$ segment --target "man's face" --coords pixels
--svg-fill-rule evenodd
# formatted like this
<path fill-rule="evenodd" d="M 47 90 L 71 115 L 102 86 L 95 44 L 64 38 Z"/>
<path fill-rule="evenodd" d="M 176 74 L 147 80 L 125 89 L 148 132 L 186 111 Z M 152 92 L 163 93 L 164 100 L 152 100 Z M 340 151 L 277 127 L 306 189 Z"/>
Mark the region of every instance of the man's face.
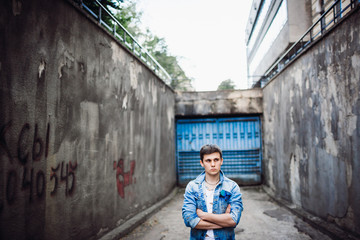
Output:
<path fill-rule="evenodd" d="M 204 167 L 206 173 L 213 176 L 218 175 L 221 169 L 221 165 L 223 164 L 223 160 L 224 159 L 220 158 L 220 153 L 216 152 L 215 153 L 209 154 L 205 154 L 203 158 L 203 161 L 200 160 L 200 163 L 202 167 Z"/>

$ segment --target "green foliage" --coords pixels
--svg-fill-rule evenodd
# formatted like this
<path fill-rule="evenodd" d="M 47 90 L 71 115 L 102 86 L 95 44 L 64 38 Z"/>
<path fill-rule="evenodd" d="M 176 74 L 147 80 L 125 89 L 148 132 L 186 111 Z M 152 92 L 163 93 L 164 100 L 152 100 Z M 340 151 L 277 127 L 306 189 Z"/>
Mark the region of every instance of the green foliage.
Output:
<path fill-rule="evenodd" d="M 127 1 L 127 2 L 121 5 L 119 10 L 115 16 L 120 23 L 127 31 L 131 33 L 131 35 L 135 37 L 139 36 L 140 32 L 140 30 L 138 27 L 141 21 L 142 12 L 137 12 L 136 9 L 136 3 L 131 1 Z"/>
<path fill-rule="evenodd" d="M 120 9 L 120 6 L 119 1 L 115 0 L 99 0 L 99 1 L 106 9 L 108 11 L 111 13 L 112 13 L 115 11 Z M 89 8 L 97 15 L 99 14 L 99 5 L 93 0 L 83 0 L 83 3 Z M 102 13 L 102 18 L 101 18 L 105 23 L 111 27 L 113 26 L 113 23 L 111 18 L 108 14 L 104 13 Z"/>
<path fill-rule="evenodd" d="M 143 39 L 142 45 L 171 76 L 171 81 L 170 85 L 174 90 L 185 91 L 193 90 L 191 83 L 191 79 L 189 79 L 179 65 L 178 56 L 172 56 L 168 51 L 168 47 L 164 39 L 152 34 L 148 28 L 145 34 L 141 33 L 139 27 L 141 20 L 142 12 L 138 12 L 136 9 L 136 1 L 127 0 L 120 4 L 117 0 L 100 0 L 100 3 L 110 12 L 114 15 L 119 22 L 133 37 Z M 92 0 L 82 0 L 94 13 L 98 14 L 99 8 L 97 4 Z M 109 27 L 114 28 L 113 21 L 106 13 L 102 14 L 102 19 Z M 131 38 L 125 34 L 119 26 L 116 31 L 121 37 L 126 37 L 126 42 L 132 44 Z"/>
<path fill-rule="evenodd" d="M 227 80 L 222 81 L 219 85 L 217 89 L 218 90 L 230 90 L 235 89 L 235 84 L 231 79 L 227 79 Z"/>
<path fill-rule="evenodd" d="M 108 11 L 112 12 L 113 10 L 120 9 L 120 6 L 119 1 L 113 0 L 98 0 Z M 93 0 L 83 0 L 82 2 L 94 12 L 97 13 L 98 9 L 98 4 Z"/>
<path fill-rule="evenodd" d="M 178 56 L 172 56 L 168 51 L 168 47 L 164 39 L 152 34 L 148 28 L 144 37 L 144 41 L 143 45 L 147 50 L 158 62 L 169 74 L 171 77 L 171 81 L 170 85 L 173 89 L 181 91 L 186 91 L 193 90 L 191 83 L 191 79 L 188 78 L 185 73 L 180 66 L 178 60 Z"/>

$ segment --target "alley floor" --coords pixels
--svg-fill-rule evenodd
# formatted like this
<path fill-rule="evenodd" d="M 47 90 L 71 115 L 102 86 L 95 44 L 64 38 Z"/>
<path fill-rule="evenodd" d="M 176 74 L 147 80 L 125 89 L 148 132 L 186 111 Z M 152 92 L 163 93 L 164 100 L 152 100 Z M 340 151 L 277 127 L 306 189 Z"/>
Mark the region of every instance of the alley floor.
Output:
<path fill-rule="evenodd" d="M 259 187 L 242 187 L 241 191 L 243 195 L 244 210 L 239 225 L 235 228 L 236 239 L 253 239 L 251 240 L 262 239 L 317 239 L 321 240 L 330 239 L 328 236 L 323 234 L 293 214 L 285 208 L 281 207 L 271 200 L 265 192 Z M 182 218 L 181 211 L 183 200 L 184 189 L 180 189 L 173 199 L 145 222 L 139 226 L 121 240 L 176 240 L 189 239 L 190 229 L 185 226 Z"/>

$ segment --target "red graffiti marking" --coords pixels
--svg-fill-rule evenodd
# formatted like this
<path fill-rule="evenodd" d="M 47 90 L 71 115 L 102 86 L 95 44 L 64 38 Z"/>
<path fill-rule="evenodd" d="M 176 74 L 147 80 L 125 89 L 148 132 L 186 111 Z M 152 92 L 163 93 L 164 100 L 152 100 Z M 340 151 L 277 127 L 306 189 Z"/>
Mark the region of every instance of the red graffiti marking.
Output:
<path fill-rule="evenodd" d="M 130 161 L 130 171 L 128 172 L 124 172 L 124 161 L 123 159 L 119 159 L 118 162 L 114 161 L 113 166 L 114 171 L 116 168 L 116 177 L 118 194 L 123 198 L 125 197 L 125 195 L 124 188 L 129 185 L 136 182 L 135 177 L 133 180 L 133 176 L 135 169 L 135 160 Z M 122 176 L 122 180 L 119 179 L 120 176 Z"/>

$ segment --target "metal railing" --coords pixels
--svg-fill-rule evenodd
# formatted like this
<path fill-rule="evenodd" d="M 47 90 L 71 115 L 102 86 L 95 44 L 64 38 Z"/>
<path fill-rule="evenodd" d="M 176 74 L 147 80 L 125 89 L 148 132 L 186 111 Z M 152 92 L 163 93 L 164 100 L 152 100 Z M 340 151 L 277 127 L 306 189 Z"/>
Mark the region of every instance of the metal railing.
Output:
<path fill-rule="evenodd" d="M 291 61 L 298 55 L 302 52 L 313 42 L 318 39 L 323 35 L 330 29 L 334 27 L 338 22 L 340 18 L 342 18 L 347 15 L 348 12 L 358 6 L 360 2 L 360 0 L 349 0 L 349 4 L 340 9 L 341 0 L 338 0 L 333 3 L 309 29 L 304 33 L 300 39 L 296 42 L 275 62 L 265 73 L 260 80 L 261 86 L 262 87 L 278 73 Z"/>
<path fill-rule="evenodd" d="M 148 52 L 144 47 L 140 45 L 136 39 L 128 32 L 112 14 L 112 13 L 107 10 L 98 0 L 94 0 L 98 7 L 98 14 L 95 13 L 82 1 L 78 4 L 97 20 L 99 24 L 104 26 L 109 32 L 113 34 L 114 37 L 118 39 L 131 51 L 137 56 L 147 65 L 169 86 L 171 82 L 171 77 L 166 71 Z M 112 24 L 110 27 L 104 20 L 104 13 L 111 19 Z"/>

